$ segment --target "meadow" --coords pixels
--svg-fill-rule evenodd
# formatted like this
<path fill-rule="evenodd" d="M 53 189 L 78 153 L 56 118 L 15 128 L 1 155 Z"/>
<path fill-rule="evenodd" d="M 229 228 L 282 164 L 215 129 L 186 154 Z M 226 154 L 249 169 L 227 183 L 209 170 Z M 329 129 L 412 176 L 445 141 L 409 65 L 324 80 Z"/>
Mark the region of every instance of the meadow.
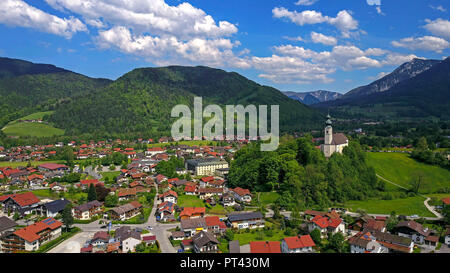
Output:
<path fill-rule="evenodd" d="M 42 137 L 47 137 L 64 135 L 64 130 L 56 128 L 49 124 L 41 123 L 31 123 L 19 122 L 19 120 L 31 120 L 42 119 L 46 115 L 51 115 L 54 111 L 49 111 L 47 112 L 38 112 L 18 119 L 7 124 L 2 130 L 6 135 L 11 136 L 16 136 L 23 137 L 21 136 Z"/>

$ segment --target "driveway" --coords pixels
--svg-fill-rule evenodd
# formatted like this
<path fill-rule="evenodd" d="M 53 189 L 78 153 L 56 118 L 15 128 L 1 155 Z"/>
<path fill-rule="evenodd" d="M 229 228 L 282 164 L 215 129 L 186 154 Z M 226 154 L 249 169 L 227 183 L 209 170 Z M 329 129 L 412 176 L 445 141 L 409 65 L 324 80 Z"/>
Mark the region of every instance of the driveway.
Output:
<path fill-rule="evenodd" d="M 80 250 L 83 246 L 86 241 L 92 238 L 92 237 L 95 232 L 81 232 L 72 237 L 58 245 L 46 253 L 80 253 Z"/>

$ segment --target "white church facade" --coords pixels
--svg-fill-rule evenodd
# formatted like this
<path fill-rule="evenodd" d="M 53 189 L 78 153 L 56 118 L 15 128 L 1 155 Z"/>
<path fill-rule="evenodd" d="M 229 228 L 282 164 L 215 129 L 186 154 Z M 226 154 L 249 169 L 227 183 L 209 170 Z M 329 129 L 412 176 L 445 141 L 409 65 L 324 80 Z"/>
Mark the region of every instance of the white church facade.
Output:
<path fill-rule="evenodd" d="M 333 131 L 331 119 L 330 114 L 329 116 L 328 114 L 326 123 L 325 132 L 324 144 L 321 145 L 321 150 L 324 154 L 326 158 L 330 158 L 333 153 L 342 153 L 344 148 L 347 147 L 349 142 L 347 137 L 344 134 L 340 133 L 333 134 Z"/>

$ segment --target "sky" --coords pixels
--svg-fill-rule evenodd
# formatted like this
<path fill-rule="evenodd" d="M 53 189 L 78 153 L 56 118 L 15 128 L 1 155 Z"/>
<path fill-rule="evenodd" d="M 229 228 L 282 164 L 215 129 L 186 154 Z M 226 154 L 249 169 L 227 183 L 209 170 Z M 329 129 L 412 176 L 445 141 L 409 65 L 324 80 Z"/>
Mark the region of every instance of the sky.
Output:
<path fill-rule="evenodd" d="M 48 63 L 92 77 L 115 79 L 136 68 L 175 65 L 208 66 L 237 72 L 261 84 L 272 86 L 282 91 L 306 92 L 316 90 L 326 90 L 344 93 L 356 87 L 367 84 L 391 72 L 398 66 L 415 58 L 442 59 L 450 55 L 450 6 L 447 0 L 188 0 L 4 0 L 0 0 L 0 56 L 22 59 L 37 63 Z"/>

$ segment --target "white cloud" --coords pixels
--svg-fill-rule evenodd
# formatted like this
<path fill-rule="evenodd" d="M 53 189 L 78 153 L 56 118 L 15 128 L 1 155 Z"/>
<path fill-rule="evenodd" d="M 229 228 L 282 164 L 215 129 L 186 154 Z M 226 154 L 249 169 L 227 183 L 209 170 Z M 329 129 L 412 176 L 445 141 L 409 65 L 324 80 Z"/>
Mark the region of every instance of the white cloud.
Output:
<path fill-rule="evenodd" d="M 81 1 L 65 0 L 45 0 L 48 4 L 57 9 L 63 10 L 65 9 L 80 15 L 86 20 L 93 20 L 99 22 L 103 22 L 115 26 L 122 25 L 132 29 L 134 33 L 150 33 L 155 36 L 166 35 L 172 35 L 180 38 L 187 39 L 193 36 L 210 37 L 214 38 L 232 35 L 237 32 L 237 27 L 233 24 L 226 21 L 220 21 L 216 23 L 212 16 L 186 2 L 180 4 L 176 6 L 172 6 L 166 3 L 165 0 L 145 0 L 123 1 L 97 0 L 85 0 Z"/>
<path fill-rule="evenodd" d="M 434 11 L 435 10 L 443 12 L 446 12 L 447 10 L 442 6 L 441 5 L 437 6 L 430 5 L 430 9 L 431 7 Z"/>
<path fill-rule="evenodd" d="M 450 21 L 439 18 L 433 21 L 428 19 L 424 20 L 428 23 L 423 27 L 433 34 L 444 38 L 448 40 L 450 40 Z"/>
<path fill-rule="evenodd" d="M 319 0 L 298 0 L 295 4 L 295 5 L 299 5 L 308 6 L 312 5 L 318 1 Z"/>
<path fill-rule="evenodd" d="M 58 35 L 70 39 L 76 32 L 86 32 L 87 28 L 80 20 L 72 17 L 68 18 L 60 18 L 42 11 L 20 0 L 0 0 L 0 23 L 3 23 L 7 25 L 31 28 L 36 29 L 40 31 Z"/>
<path fill-rule="evenodd" d="M 430 36 L 425 36 L 416 38 L 410 37 L 402 39 L 399 41 L 392 41 L 392 45 L 396 47 L 402 47 L 407 48 L 411 50 L 418 50 L 433 51 L 438 53 L 442 53 L 442 51 L 450 47 L 450 43 L 443 39 L 438 37 Z"/>
<path fill-rule="evenodd" d="M 366 0 L 367 4 L 371 6 L 375 6 L 375 8 L 378 14 L 382 15 L 386 15 L 382 12 L 381 7 L 381 0 Z"/>
<path fill-rule="evenodd" d="M 311 31 L 311 38 L 314 43 L 321 43 L 325 45 L 336 45 L 337 43 L 337 39 L 331 36 L 327 36 L 323 34 L 319 33 L 313 31 L 312 33 Z"/>
<path fill-rule="evenodd" d="M 328 17 L 321 14 L 323 13 L 312 10 L 307 10 L 300 12 L 294 11 L 290 11 L 283 7 L 277 7 L 272 10 L 274 18 L 288 18 L 292 22 L 298 25 L 302 26 L 308 24 L 314 24 L 327 23 L 332 25 L 339 29 L 342 33 L 344 37 L 350 37 L 350 31 L 358 29 L 358 23 L 351 15 L 349 11 L 343 10 L 338 13 L 336 17 Z"/>

